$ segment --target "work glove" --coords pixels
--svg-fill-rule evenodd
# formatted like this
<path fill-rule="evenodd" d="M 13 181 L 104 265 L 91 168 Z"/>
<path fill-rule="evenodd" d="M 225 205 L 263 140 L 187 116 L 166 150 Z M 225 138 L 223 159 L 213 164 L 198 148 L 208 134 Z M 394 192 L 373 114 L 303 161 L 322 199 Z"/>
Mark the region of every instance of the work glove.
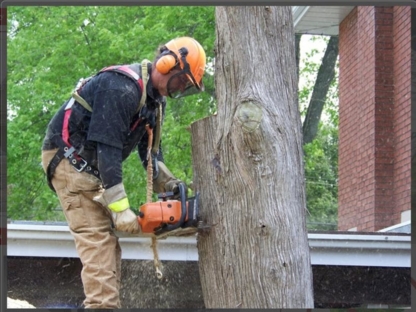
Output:
<path fill-rule="evenodd" d="M 93 198 L 94 201 L 98 202 L 111 210 L 116 230 L 133 234 L 140 233 L 140 228 L 137 217 L 130 207 L 127 196 L 124 189 L 124 185 L 120 183 L 108 189 L 107 189 L 101 194 Z"/>
<path fill-rule="evenodd" d="M 182 183 L 185 188 L 185 196 L 187 192 L 186 184 L 182 181 L 176 178 L 166 166 L 163 162 L 157 161 L 158 172 L 157 176 L 153 179 L 153 191 L 156 193 L 174 192 L 174 198 L 177 199 L 180 197 L 179 188 L 179 184 Z"/>

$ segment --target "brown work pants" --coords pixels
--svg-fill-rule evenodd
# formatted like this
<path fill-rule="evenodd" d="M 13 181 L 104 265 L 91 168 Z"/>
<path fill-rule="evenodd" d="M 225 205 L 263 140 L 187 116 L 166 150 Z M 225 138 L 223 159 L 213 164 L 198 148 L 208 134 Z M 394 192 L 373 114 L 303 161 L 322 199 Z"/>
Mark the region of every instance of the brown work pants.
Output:
<path fill-rule="evenodd" d="M 91 174 L 84 172 L 79 173 L 72 167 L 68 160 L 64 158 L 57 167 L 51 182 L 56 191 L 71 232 L 74 238 L 76 248 L 83 266 L 81 275 L 85 296 L 84 304 L 85 308 L 121 308 L 119 297 L 121 270 L 121 251 L 117 236 L 113 233 L 112 224 L 112 216 L 109 210 L 92 199 L 103 191 L 101 181 Z M 42 163 L 44 171 L 57 150 L 42 151 Z"/>

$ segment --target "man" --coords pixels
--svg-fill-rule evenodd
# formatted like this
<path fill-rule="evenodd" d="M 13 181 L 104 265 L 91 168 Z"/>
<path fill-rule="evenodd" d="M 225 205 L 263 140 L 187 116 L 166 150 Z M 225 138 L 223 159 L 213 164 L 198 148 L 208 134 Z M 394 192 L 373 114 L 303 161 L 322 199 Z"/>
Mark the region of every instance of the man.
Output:
<path fill-rule="evenodd" d="M 156 133 L 153 145 L 152 161 L 154 165 L 153 187 L 155 192 L 177 191 L 180 180 L 176 179 L 164 164 L 162 151 L 158 148 L 160 131 L 166 103 L 166 96 L 174 98 L 183 96 L 203 90 L 202 78 L 206 62 L 205 52 L 197 41 L 188 37 L 181 37 L 170 41 L 159 49 L 159 53 L 153 62 L 137 64 L 107 67 L 78 85 L 72 96 L 59 110 L 49 123 L 42 149 L 42 164 L 48 179 L 49 186 L 57 193 L 71 232 L 75 241 L 76 248 L 83 265 L 81 274 L 85 295 L 84 308 L 121 308 L 119 297 L 121 268 L 121 251 L 117 237 L 113 230 L 135 233 L 140 233 L 137 217 L 131 209 L 124 188 L 122 176 L 122 163 L 136 146 L 143 165 L 147 167 L 148 139 L 148 129 L 152 128 Z"/>

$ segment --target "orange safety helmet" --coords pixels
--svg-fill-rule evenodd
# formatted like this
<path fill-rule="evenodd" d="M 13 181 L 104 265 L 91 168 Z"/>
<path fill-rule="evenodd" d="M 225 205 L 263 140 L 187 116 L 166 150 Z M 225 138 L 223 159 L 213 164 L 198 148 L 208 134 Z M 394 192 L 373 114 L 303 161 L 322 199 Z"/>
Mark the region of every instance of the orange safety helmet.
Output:
<path fill-rule="evenodd" d="M 206 59 L 206 55 L 204 50 L 200 44 L 195 39 L 188 37 L 181 37 L 172 40 L 165 44 L 160 50 L 161 56 L 157 61 L 155 66 L 158 71 L 163 74 L 167 74 L 174 69 L 181 69 L 181 71 L 170 78 L 168 82 L 168 92 L 170 97 L 175 98 L 181 97 L 205 90 L 202 80 L 205 71 Z"/>

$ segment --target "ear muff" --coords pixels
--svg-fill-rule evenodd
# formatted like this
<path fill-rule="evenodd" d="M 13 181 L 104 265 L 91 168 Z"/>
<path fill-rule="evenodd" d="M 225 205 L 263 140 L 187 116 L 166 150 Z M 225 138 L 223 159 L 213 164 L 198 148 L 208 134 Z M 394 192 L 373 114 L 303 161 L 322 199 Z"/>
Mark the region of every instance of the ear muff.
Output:
<path fill-rule="evenodd" d="M 177 61 L 175 57 L 171 54 L 167 54 L 167 55 L 161 57 L 156 63 L 156 68 L 159 72 L 163 74 L 167 74 L 177 65 Z"/>

